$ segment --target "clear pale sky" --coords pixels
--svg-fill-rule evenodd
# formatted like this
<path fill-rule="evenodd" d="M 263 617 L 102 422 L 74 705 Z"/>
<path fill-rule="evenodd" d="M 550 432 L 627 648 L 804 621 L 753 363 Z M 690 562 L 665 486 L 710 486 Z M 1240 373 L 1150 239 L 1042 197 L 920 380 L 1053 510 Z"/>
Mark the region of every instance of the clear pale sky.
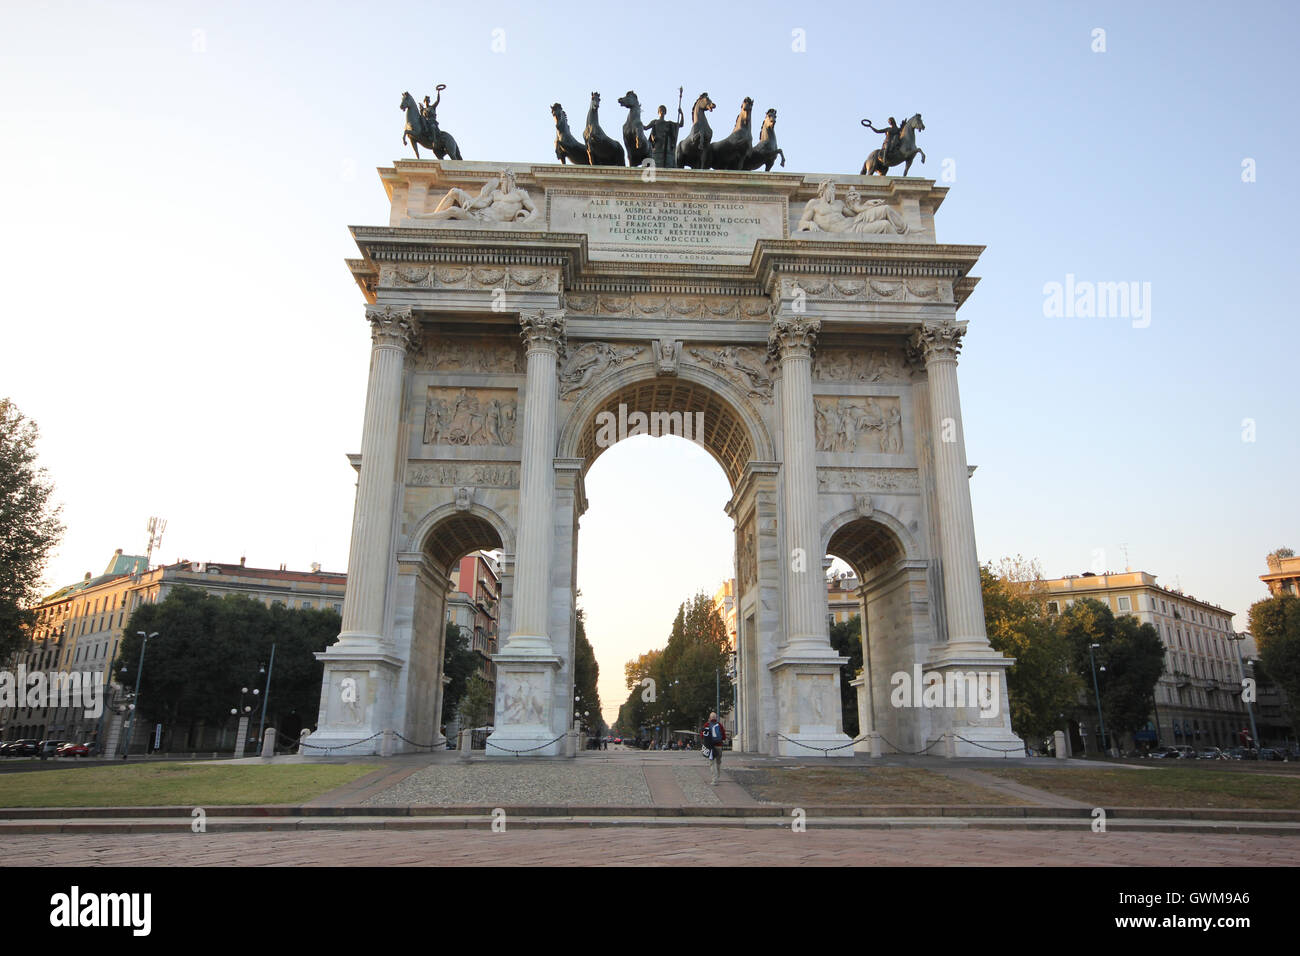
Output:
<path fill-rule="evenodd" d="M 958 315 L 971 323 L 959 369 L 980 559 L 1023 553 L 1054 575 L 1129 564 L 1234 611 L 1241 630 L 1269 549 L 1299 545 L 1295 284 L 1297 119 L 1294 4 L 1255 3 L 1239 10 L 1213 3 L 904 5 L 750 3 L 715 7 L 388 3 L 379 11 L 353 3 L 39 3 L 9 4 L 0 16 L 0 265 L 5 273 L 0 388 L 42 427 L 41 456 L 56 482 L 69 532 L 48 570 L 51 587 L 102 570 L 115 547 L 142 553 L 149 514 L 170 521 L 159 557 L 345 570 L 355 478 L 343 455 L 359 449 L 369 344 L 361 297 L 341 260 L 356 253 L 346 226 L 387 222 L 385 194 L 373 170 L 402 156 L 400 97 L 448 83 L 438 117 L 469 159 L 554 162 L 552 101 L 580 116 L 591 90 L 603 92 L 607 131 L 622 125 L 615 99 L 631 87 L 649 105 L 708 90 L 718 105 L 713 126 L 728 129 L 743 96 L 779 110 L 778 137 L 792 171 L 854 173 L 878 141 L 857 120 L 924 114 L 922 177 L 956 173 L 937 223 L 940 241 L 984 244 L 979 287 Z M 732 574 L 727 479 L 706 454 L 679 439 L 639 439 L 611 449 L 590 471 L 578 572 L 609 718 L 623 698 L 622 662 L 665 640 L 677 603 Z M 1044 284 L 1080 280 L 1151 283 L 1150 325 L 1123 318 L 1045 318 Z M 1257 182 L 1242 182 L 1244 159 L 1254 159 Z"/>

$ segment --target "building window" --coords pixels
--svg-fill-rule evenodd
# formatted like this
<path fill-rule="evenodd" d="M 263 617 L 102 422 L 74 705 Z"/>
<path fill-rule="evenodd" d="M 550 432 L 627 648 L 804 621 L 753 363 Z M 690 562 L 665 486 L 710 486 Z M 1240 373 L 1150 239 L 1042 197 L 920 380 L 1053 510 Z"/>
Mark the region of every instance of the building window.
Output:
<path fill-rule="evenodd" d="M 1056 615 L 1059 614 L 1059 602 L 1055 601 L 1047 601 L 1047 612 L 1052 615 Z"/>
<path fill-rule="evenodd" d="M 302 609 L 311 609 L 313 603 L 309 601 L 302 601 L 301 604 Z"/>
<path fill-rule="evenodd" d="M 1129 596 L 1118 596 L 1118 610 L 1122 612 L 1131 611 L 1131 600 Z"/>

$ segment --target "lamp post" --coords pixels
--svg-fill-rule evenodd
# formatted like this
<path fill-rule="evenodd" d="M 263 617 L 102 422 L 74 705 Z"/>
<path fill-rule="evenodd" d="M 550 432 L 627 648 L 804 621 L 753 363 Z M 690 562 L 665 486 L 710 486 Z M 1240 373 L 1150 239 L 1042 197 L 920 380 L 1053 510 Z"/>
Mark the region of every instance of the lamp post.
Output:
<path fill-rule="evenodd" d="M 241 690 L 241 697 L 239 706 L 230 710 L 232 716 L 238 715 L 237 732 L 237 747 L 235 753 L 236 758 L 242 758 L 245 750 L 248 724 L 254 705 L 261 692 L 258 688 L 243 686 Z M 254 704 L 244 704 L 245 698 L 251 693 L 254 700 Z"/>
<path fill-rule="evenodd" d="M 143 638 L 140 656 L 137 671 L 137 677 L 131 705 L 131 713 L 128 722 L 125 745 L 122 759 L 128 759 L 132 739 L 135 718 L 138 711 L 138 704 L 143 663 L 148 639 L 157 637 L 160 633 L 156 632 L 146 634 L 143 630 L 136 633 Z"/>
<path fill-rule="evenodd" d="M 1246 636 L 1246 632 L 1242 632 L 1231 637 L 1237 654 L 1243 689 L 1245 685 L 1244 663 L 1241 651 L 1241 644 Z M 1251 726 L 1252 741 L 1256 749 L 1260 744 L 1254 715 L 1250 700 L 1245 699 L 1243 694 L 1243 699 L 1246 704 Z"/>
<path fill-rule="evenodd" d="M 1101 738 L 1101 745 L 1104 751 L 1106 748 L 1106 733 L 1104 723 L 1104 718 L 1102 712 L 1095 660 L 1093 653 L 1093 649 L 1101 646 L 1095 643 L 1090 643 L 1089 648 L 1090 664 L 1091 666 L 1099 720 L 1099 726 Z"/>
<path fill-rule="evenodd" d="M 258 736 L 259 747 L 263 745 L 269 696 L 269 687 L 273 671 L 276 646 L 274 642 L 271 651 L 270 662 L 266 671 L 266 677 L 265 688 L 262 698 L 262 710 Z"/>

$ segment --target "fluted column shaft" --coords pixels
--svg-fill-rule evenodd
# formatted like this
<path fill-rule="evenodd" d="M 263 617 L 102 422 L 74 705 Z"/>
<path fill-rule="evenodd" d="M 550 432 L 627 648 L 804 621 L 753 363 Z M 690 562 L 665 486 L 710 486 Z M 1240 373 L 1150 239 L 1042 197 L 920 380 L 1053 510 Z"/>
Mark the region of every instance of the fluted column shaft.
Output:
<path fill-rule="evenodd" d="M 785 520 L 789 586 L 787 616 L 788 653 L 813 652 L 825 654 L 830 648 L 822 606 L 824 586 L 817 505 L 818 488 L 815 455 L 815 421 L 811 373 L 812 353 L 820 323 L 817 319 L 779 318 L 774 321 L 768 346 L 780 363 L 781 378 Z"/>
<path fill-rule="evenodd" d="M 967 644 L 984 649 L 988 648 L 973 522 L 957 375 L 957 357 L 967 323 L 947 321 L 923 327 L 913 338 L 913 348 L 924 358 L 928 381 L 942 567 L 949 645 Z"/>
<path fill-rule="evenodd" d="M 551 654 L 553 650 L 548 634 L 553 506 L 555 490 L 554 460 L 556 435 L 557 363 L 564 327 L 564 311 L 528 311 L 521 314 L 521 333 L 527 352 L 526 389 L 523 416 L 519 503 L 519 520 L 515 565 L 515 583 L 512 632 L 502 648 L 502 653 L 538 652 Z"/>
<path fill-rule="evenodd" d="M 372 329 L 372 349 L 363 429 L 360 472 L 350 548 L 341 637 L 382 639 L 384 609 L 392 550 L 392 525 L 397 485 L 396 474 L 406 353 L 419 347 L 420 330 L 409 306 L 370 306 L 365 312 Z"/>

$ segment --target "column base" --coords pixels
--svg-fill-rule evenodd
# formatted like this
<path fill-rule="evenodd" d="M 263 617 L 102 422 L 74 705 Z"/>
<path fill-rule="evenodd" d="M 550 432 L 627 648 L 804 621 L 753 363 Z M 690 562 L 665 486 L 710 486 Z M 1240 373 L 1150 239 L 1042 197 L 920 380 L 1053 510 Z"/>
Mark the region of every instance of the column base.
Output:
<path fill-rule="evenodd" d="M 493 657 L 497 672 L 497 693 L 493 731 L 486 741 L 486 755 L 490 757 L 534 757 L 563 755 L 566 741 L 564 728 L 568 718 L 567 713 L 555 713 L 555 683 L 560 667 L 560 659 L 551 653 L 548 640 L 545 654 L 520 653 L 513 636 L 506 649 Z"/>
<path fill-rule="evenodd" d="M 936 659 L 926 664 L 921 705 L 932 709 L 930 742 L 945 732 L 955 735 L 952 752 L 955 757 L 978 757 L 998 759 L 1016 759 L 1025 757 L 1024 741 L 1012 731 L 1005 670 L 1015 662 L 995 652 L 985 644 L 981 651 L 967 653 L 965 648 L 949 646 L 937 649 Z M 935 755 L 946 755 L 947 742 L 938 744 L 928 752 Z"/>
<path fill-rule="evenodd" d="M 393 702 L 404 661 L 390 655 L 369 653 L 339 642 L 314 656 L 324 664 L 318 728 L 305 739 L 301 754 L 318 756 L 380 755 L 383 741 L 382 732 L 390 727 Z"/>
<path fill-rule="evenodd" d="M 770 664 L 778 700 L 778 716 L 774 752 L 782 756 L 853 757 L 854 751 L 851 738 L 843 732 L 841 701 L 838 682 L 840 667 L 848 659 L 837 654 L 828 645 L 797 654 L 790 648 Z"/>

